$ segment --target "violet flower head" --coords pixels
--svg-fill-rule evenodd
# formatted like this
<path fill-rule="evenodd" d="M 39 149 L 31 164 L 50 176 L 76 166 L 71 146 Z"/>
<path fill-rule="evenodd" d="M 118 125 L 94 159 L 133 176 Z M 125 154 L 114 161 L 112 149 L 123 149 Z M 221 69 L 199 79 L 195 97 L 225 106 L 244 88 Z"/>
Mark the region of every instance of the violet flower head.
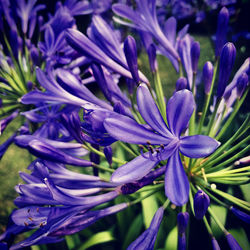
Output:
<path fill-rule="evenodd" d="M 210 199 L 208 195 L 203 191 L 202 190 L 198 190 L 198 191 L 194 197 L 194 207 L 195 217 L 198 219 L 202 219 L 206 212 L 210 203 Z"/>
<path fill-rule="evenodd" d="M 240 210 L 232 206 L 230 209 L 235 216 L 236 216 L 243 221 L 249 224 L 250 222 L 250 215 L 245 213 L 246 212 L 243 212 Z"/>
<path fill-rule="evenodd" d="M 138 84 L 140 80 L 139 77 L 138 71 L 137 56 L 137 52 L 136 43 L 135 39 L 131 36 L 128 36 L 125 41 L 124 44 L 124 51 L 127 63 L 130 71 L 133 77 L 134 81 Z"/>
<path fill-rule="evenodd" d="M 206 95 L 208 95 L 210 91 L 212 81 L 213 77 L 214 69 L 212 64 L 209 60 L 208 62 L 206 62 L 203 68 L 202 77 L 202 78 L 204 85 L 204 90 Z"/>
<path fill-rule="evenodd" d="M 226 41 L 227 29 L 228 28 L 229 14 L 228 9 L 225 7 L 223 7 L 220 12 L 218 18 L 217 28 L 216 35 L 215 53 L 215 54 L 218 58 L 219 55 L 220 57 L 221 51 Z"/>
<path fill-rule="evenodd" d="M 194 73 L 197 73 L 198 65 L 198 63 L 200 55 L 200 46 L 199 42 L 196 41 L 192 43 L 191 50 L 191 55 L 192 69 Z"/>
<path fill-rule="evenodd" d="M 187 87 L 187 79 L 184 77 L 180 77 L 176 82 L 176 86 L 175 90 L 178 91 L 184 89 L 188 88 Z"/>
<path fill-rule="evenodd" d="M 226 85 L 228 81 L 234 64 L 236 53 L 236 49 L 233 43 L 229 43 L 225 44 L 222 50 L 220 60 L 219 77 L 217 89 L 217 98 L 221 98 L 223 95 L 226 88 Z"/>
<path fill-rule="evenodd" d="M 239 244 L 236 240 L 232 235 L 233 234 L 228 233 L 226 236 L 227 241 L 229 246 L 231 249 L 232 250 L 242 250 L 241 246 Z"/>
<path fill-rule="evenodd" d="M 152 42 L 152 45 L 151 43 L 147 49 L 147 52 L 149 60 L 150 68 L 153 73 L 157 71 L 158 69 L 158 67 L 156 55 L 156 49 L 154 44 Z"/>
<path fill-rule="evenodd" d="M 212 244 L 213 250 L 220 250 L 220 247 L 217 241 L 213 236 L 211 242 L 212 240 Z"/>
<path fill-rule="evenodd" d="M 248 79 L 248 75 L 244 72 L 238 79 L 237 84 L 237 97 L 240 99 L 242 96 L 249 81 Z"/>
<path fill-rule="evenodd" d="M 128 183 L 143 177 L 162 160 L 168 159 L 165 175 L 165 192 L 167 197 L 175 204 L 179 206 L 184 204 L 188 201 L 189 187 L 189 182 L 182 164 L 179 153 L 192 158 L 199 158 L 204 157 L 212 153 L 220 145 L 217 141 L 207 136 L 200 135 L 188 136 L 181 136 L 182 131 L 187 128 L 189 120 L 193 112 L 195 103 L 192 93 L 187 90 L 177 91 L 170 99 L 167 106 L 167 113 L 168 127 L 166 124 L 146 85 L 141 83 L 137 90 L 137 100 L 138 108 L 142 117 L 147 123 L 156 133 L 135 122 L 133 119 L 123 116 L 112 117 L 105 119 L 104 125 L 109 134 L 118 140 L 130 143 L 149 145 L 162 145 L 156 151 L 144 153 L 128 163 L 118 168 L 112 175 L 111 180 L 116 183 Z"/>
<path fill-rule="evenodd" d="M 159 229 L 163 216 L 164 212 L 164 208 L 162 207 L 160 207 L 156 212 L 154 216 L 148 229 L 141 234 L 135 241 L 131 243 L 127 249 L 129 250 L 144 249 L 153 250 L 155 242 Z"/>

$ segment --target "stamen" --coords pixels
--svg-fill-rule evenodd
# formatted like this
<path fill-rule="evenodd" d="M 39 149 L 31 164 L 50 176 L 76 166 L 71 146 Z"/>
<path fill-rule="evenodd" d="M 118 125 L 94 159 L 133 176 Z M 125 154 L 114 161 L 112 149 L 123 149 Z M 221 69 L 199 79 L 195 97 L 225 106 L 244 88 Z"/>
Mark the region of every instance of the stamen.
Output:
<path fill-rule="evenodd" d="M 26 222 L 24 222 L 25 227 L 26 226 L 28 226 L 30 225 Z"/>

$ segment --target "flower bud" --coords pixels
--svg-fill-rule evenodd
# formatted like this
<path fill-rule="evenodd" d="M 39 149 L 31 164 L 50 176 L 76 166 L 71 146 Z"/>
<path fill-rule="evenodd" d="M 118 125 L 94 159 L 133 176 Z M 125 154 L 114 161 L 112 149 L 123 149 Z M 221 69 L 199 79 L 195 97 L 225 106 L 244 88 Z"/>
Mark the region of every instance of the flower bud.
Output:
<path fill-rule="evenodd" d="M 248 76 L 245 72 L 238 78 L 237 83 L 237 97 L 240 99 L 242 96 L 247 85 L 248 81 Z"/>
<path fill-rule="evenodd" d="M 208 95 L 210 91 L 212 81 L 214 72 L 214 69 L 212 64 L 209 60 L 208 62 L 206 62 L 203 68 L 202 78 L 204 85 L 204 90 L 206 95 Z"/>
<path fill-rule="evenodd" d="M 156 56 L 156 49 L 154 44 L 150 44 L 150 45 L 147 50 L 149 61 L 151 71 L 154 73 L 157 71 L 158 67 Z"/>
<path fill-rule="evenodd" d="M 217 97 L 220 98 L 221 98 L 225 90 L 226 86 L 227 83 L 234 64 L 236 54 L 236 50 L 234 45 L 232 44 L 234 43 L 227 43 L 223 48 L 221 54 L 220 60 L 219 77 L 217 91 Z"/>
<path fill-rule="evenodd" d="M 200 55 L 200 46 L 199 42 L 196 41 L 192 43 L 191 50 L 191 60 L 193 73 L 196 73 L 198 68 L 198 63 Z"/>
<path fill-rule="evenodd" d="M 128 36 L 125 41 L 124 44 L 124 51 L 126 59 L 128 66 L 129 69 L 135 82 L 138 83 L 139 83 L 140 80 L 138 72 L 137 55 L 137 51 L 135 39 L 131 36 Z"/>
<path fill-rule="evenodd" d="M 198 219 L 202 219 L 206 212 L 210 203 L 210 199 L 208 195 L 203 191 L 202 190 L 198 190 L 194 197 L 194 207 L 195 217 Z"/>
<path fill-rule="evenodd" d="M 212 240 L 212 244 L 213 250 L 220 250 L 220 249 L 219 245 L 217 241 L 213 236 Z"/>
<path fill-rule="evenodd" d="M 222 48 L 226 41 L 226 37 L 228 24 L 229 18 L 229 13 L 226 7 L 223 7 L 220 12 L 218 17 L 217 28 L 216 36 L 215 53 L 216 57 L 220 56 Z"/>
<path fill-rule="evenodd" d="M 177 217 L 178 232 L 181 234 L 185 233 L 188 223 L 189 217 L 189 213 L 187 212 L 182 212 L 178 214 Z"/>
<path fill-rule="evenodd" d="M 243 212 L 232 206 L 230 209 L 233 213 L 233 214 L 243 221 L 247 223 L 250 223 L 250 215 L 247 214 Z"/>
<path fill-rule="evenodd" d="M 111 146 L 107 146 L 103 149 L 105 150 L 103 151 L 106 158 L 110 166 L 111 164 L 112 166 L 112 147 Z"/>
<path fill-rule="evenodd" d="M 242 249 L 234 237 L 229 233 L 226 235 L 226 237 L 228 244 L 232 250 L 242 250 Z"/>
<path fill-rule="evenodd" d="M 181 89 L 186 89 L 187 87 L 187 79 L 184 77 L 180 77 L 176 82 L 176 91 L 183 90 Z"/>

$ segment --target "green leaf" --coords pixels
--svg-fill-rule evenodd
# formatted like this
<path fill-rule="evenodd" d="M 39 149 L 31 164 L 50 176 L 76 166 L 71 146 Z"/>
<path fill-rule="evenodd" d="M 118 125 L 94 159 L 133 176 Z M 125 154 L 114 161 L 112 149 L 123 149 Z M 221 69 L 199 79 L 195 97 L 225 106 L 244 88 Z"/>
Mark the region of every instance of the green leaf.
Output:
<path fill-rule="evenodd" d="M 250 249 L 250 246 L 247 235 L 244 229 L 243 228 L 239 228 L 237 229 L 230 229 L 229 231 L 237 241 L 242 248 L 243 249 Z"/>
<path fill-rule="evenodd" d="M 210 205 L 211 209 L 212 209 L 216 216 L 222 224 L 224 227 L 225 225 L 227 214 L 227 209 L 224 207 L 217 205 Z M 223 233 L 219 227 L 213 219 L 211 219 L 211 228 L 213 233 L 216 238 L 219 237 L 224 234 Z"/>
<path fill-rule="evenodd" d="M 244 200 L 247 200 L 245 201 L 250 202 L 250 191 L 249 193 L 250 187 L 250 182 L 249 184 L 243 185 L 240 186 L 241 190 L 242 191 L 244 196 Z"/>
<path fill-rule="evenodd" d="M 142 205 L 144 224 L 147 229 L 150 225 L 152 219 L 154 215 L 158 208 L 158 203 L 157 205 L 156 197 L 153 195 L 143 200 L 142 201 Z M 151 192 L 149 191 L 150 192 L 145 192 L 142 194 L 139 195 L 144 196 Z"/>
<path fill-rule="evenodd" d="M 115 240 L 115 239 L 110 231 L 103 231 L 105 232 L 100 232 L 94 235 L 82 245 L 79 249 L 80 250 L 84 250 L 95 245 L 100 244 L 111 241 Z"/>
<path fill-rule="evenodd" d="M 165 242 L 165 249 L 169 249 L 173 250 L 177 249 L 178 241 L 178 233 L 177 226 L 175 226 L 170 232 L 168 235 L 168 236 Z"/>
<path fill-rule="evenodd" d="M 141 214 L 139 214 L 133 221 L 127 232 L 125 239 L 123 243 L 123 249 L 127 249 L 127 248 L 131 242 L 133 242 L 140 234 L 143 224 L 143 219 Z"/>

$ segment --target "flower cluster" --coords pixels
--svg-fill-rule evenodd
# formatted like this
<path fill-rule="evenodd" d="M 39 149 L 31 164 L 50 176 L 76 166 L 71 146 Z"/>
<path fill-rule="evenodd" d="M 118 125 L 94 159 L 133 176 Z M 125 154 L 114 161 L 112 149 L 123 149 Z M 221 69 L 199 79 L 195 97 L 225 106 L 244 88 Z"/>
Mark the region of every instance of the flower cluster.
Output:
<path fill-rule="evenodd" d="M 8 124 L 18 116 L 23 117 L 21 126 L 9 139 L 0 146 L 0 157 L 2 157 L 10 144 L 14 143 L 36 157 L 27 168 L 31 173 L 19 172 L 20 177 L 25 182 L 14 187 L 19 196 L 13 201 L 17 207 L 10 216 L 6 230 L 0 237 L 0 247 L 4 249 L 18 249 L 34 245 L 61 242 L 65 236 L 77 233 L 107 216 L 120 212 L 124 216 L 125 211 L 134 209 L 135 222 L 141 225 L 134 235 L 130 227 L 123 246 L 129 249 L 154 249 L 158 233 L 164 225 L 164 219 L 177 218 L 170 234 L 175 235 L 177 249 L 194 248 L 186 238 L 195 233 L 190 226 L 195 221 L 204 225 L 210 238 L 210 248 L 220 249 L 219 245 L 225 242 L 218 237 L 223 233 L 230 249 L 243 249 L 216 213 L 217 207 L 227 210 L 244 222 L 249 223 L 250 203 L 241 196 L 235 196 L 233 187 L 249 183 L 249 133 L 250 117 L 245 114 L 243 123 L 232 131 L 232 125 L 249 92 L 250 58 L 246 59 L 232 78 L 236 49 L 232 42 L 227 42 L 227 29 L 229 21 L 229 13 L 226 7 L 221 8 L 218 19 L 213 62 L 199 63 L 201 46 L 188 32 L 189 24 L 177 31 L 177 21 L 175 17 L 162 18 L 162 9 L 168 1 L 137 0 L 132 4 L 121 1 L 112 5 L 111 1 L 87 1 L 67 0 L 63 3 L 57 1 L 54 14 L 47 17 L 38 14 L 47 7 L 38 3 L 34 0 L 10 1 L 0 0 L 1 30 L 0 73 L 0 94 L 1 106 L 0 135 Z M 178 77 L 173 95 L 167 100 L 170 91 L 162 84 L 158 65 L 165 56 L 171 63 Z M 79 30 L 75 16 L 91 15 L 89 26 L 85 33 Z M 153 211 L 143 233 L 139 203 L 146 210 Z M 150 74 L 141 71 L 141 56 L 148 57 Z M 131 35 L 127 35 L 124 26 L 131 28 L 141 39 L 141 44 Z M 24 240 L 17 242 L 14 236 L 32 230 Z M 115 239 L 110 229 L 107 239 L 95 242 L 100 243 Z M 180 10 L 178 4 L 183 5 L 185 1 L 175 1 L 173 12 Z M 166 239 L 165 249 L 173 249 L 166 234 L 162 234 Z"/>

